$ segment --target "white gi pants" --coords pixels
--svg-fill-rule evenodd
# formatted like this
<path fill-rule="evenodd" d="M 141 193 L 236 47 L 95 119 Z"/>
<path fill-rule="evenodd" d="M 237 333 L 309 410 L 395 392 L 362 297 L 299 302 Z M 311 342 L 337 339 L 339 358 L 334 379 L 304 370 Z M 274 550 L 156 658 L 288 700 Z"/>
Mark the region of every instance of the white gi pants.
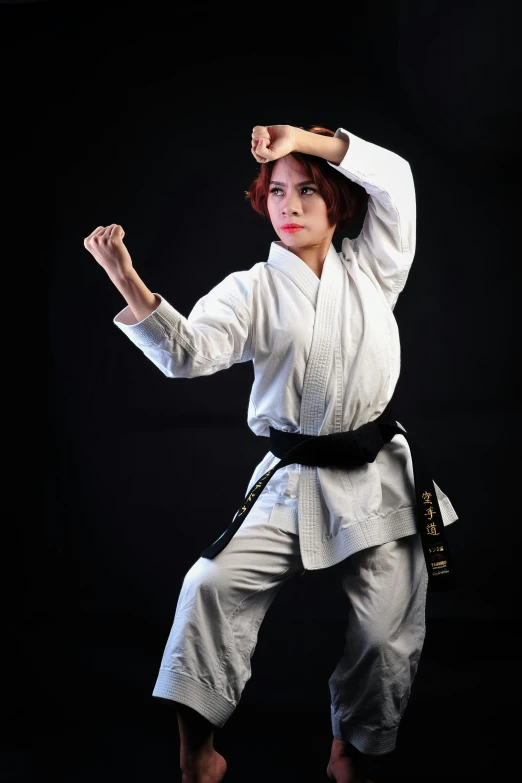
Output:
<path fill-rule="evenodd" d="M 269 522 L 274 500 L 262 493 L 244 522 L 226 548 L 213 559 L 199 558 L 184 578 L 171 631 L 164 652 L 152 696 L 183 703 L 197 711 L 218 728 L 222 727 L 235 709 L 251 673 L 251 657 L 255 649 L 259 629 L 266 612 L 283 584 L 293 576 L 303 573 L 298 536 Z M 329 681 L 333 736 L 351 743 L 362 753 L 372 755 L 388 753 L 395 748 L 398 727 L 409 697 L 425 637 L 425 607 L 428 576 L 419 535 L 415 534 L 381 545 L 365 549 L 347 558 L 340 567 L 342 588 L 348 599 L 346 643 L 343 655 Z"/>

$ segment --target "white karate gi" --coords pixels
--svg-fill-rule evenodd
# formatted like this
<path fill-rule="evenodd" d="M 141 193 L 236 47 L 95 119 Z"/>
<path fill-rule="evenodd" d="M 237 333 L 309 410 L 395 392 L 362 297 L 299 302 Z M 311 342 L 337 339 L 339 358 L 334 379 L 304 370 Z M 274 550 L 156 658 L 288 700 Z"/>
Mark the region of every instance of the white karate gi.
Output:
<path fill-rule="evenodd" d="M 225 369 L 237 362 L 253 361 L 255 376 L 248 407 L 248 425 L 258 436 L 269 436 L 269 427 L 316 436 L 354 429 L 377 418 L 391 399 L 400 373 L 400 340 L 393 309 L 404 287 L 415 252 L 415 191 L 409 163 L 394 153 L 340 129 L 335 134 L 350 141 L 348 150 L 337 170 L 366 189 L 370 197 L 362 231 L 356 239 L 344 238 L 340 254 L 330 245 L 320 278 L 281 242 L 272 243 L 267 261 L 231 274 L 197 302 L 187 319 L 162 297 L 156 310 L 138 324 L 127 306 L 113 321 L 168 378 L 195 378 Z M 266 607 L 255 612 L 245 594 L 265 586 L 264 557 L 270 551 L 272 530 L 282 551 L 298 566 L 283 568 L 284 573 L 325 568 L 350 558 L 347 569 L 358 569 L 356 582 L 362 590 L 373 570 L 360 565 L 368 558 L 380 559 L 379 571 L 386 571 L 390 552 L 401 551 L 412 566 L 412 580 L 405 576 L 404 603 L 394 610 L 404 614 L 410 593 L 417 595 L 419 601 L 407 610 L 415 615 L 415 626 L 399 667 L 404 673 L 399 696 L 387 701 L 383 691 L 371 704 L 386 700 L 385 721 L 363 715 L 358 725 L 350 723 L 349 708 L 341 693 L 332 693 L 332 719 L 335 736 L 340 736 L 340 714 L 346 737 L 364 752 L 383 753 L 392 748 L 424 636 L 425 567 L 418 538 L 412 463 L 409 446 L 403 435 L 395 435 L 380 451 L 375 461 L 349 470 L 291 465 L 274 474 L 234 539 L 214 560 L 200 559 L 187 575 L 154 694 L 189 704 L 221 726 L 236 705 L 245 680 L 236 667 L 223 680 L 223 661 L 205 681 L 188 663 L 191 656 L 212 649 L 225 626 L 230 633 L 230 613 L 216 607 L 238 597 L 239 572 L 230 565 L 235 539 L 257 524 L 266 535 L 266 552 L 258 541 L 249 563 L 260 582 L 251 577 L 233 613 L 245 612 L 239 625 L 247 636 L 233 637 L 223 655 L 229 660 L 232 643 L 246 667 Z M 335 678 L 354 705 L 359 697 L 348 686 L 348 672 L 361 679 L 345 655 Z M 203 603 L 209 581 L 219 585 L 219 597 L 205 627 Z M 445 526 L 458 518 L 447 496 L 434 485 Z M 255 470 L 243 494 L 279 460 L 269 451 Z M 187 649 L 187 626 L 196 627 L 204 639 Z M 347 578 L 342 581 L 354 609 L 354 588 Z M 229 705 L 211 706 L 211 695 Z M 368 613 L 372 605 L 370 598 L 362 613 Z M 225 575 L 215 574 L 226 562 Z M 381 627 L 381 647 L 387 631 Z M 212 542 L 202 539 L 202 549 Z M 273 585 L 282 583 L 282 572 Z"/>

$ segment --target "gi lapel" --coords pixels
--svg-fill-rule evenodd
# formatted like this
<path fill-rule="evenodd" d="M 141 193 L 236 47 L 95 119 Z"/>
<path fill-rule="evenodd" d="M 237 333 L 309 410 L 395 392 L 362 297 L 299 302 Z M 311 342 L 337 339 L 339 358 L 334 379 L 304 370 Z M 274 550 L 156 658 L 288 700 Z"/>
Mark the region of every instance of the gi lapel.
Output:
<path fill-rule="evenodd" d="M 281 241 L 272 242 L 267 264 L 276 268 L 292 280 L 295 284 L 315 307 L 317 299 L 320 283 L 321 282 L 312 270 L 296 255 L 284 247 Z"/>
<path fill-rule="evenodd" d="M 329 374 L 331 370 L 340 327 L 340 310 L 345 289 L 345 269 L 333 245 L 331 245 L 325 259 L 317 297 L 315 319 L 311 349 L 305 373 L 300 413 L 300 433 L 310 435 L 329 434 L 320 432 L 325 413 L 325 401 Z M 305 567 L 313 567 L 314 555 L 318 555 L 322 536 L 322 529 L 318 530 L 318 523 L 321 518 L 321 489 L 317 467 L 301 466 L 299 486 L 299 533 L 302 540 L 301 550 Z M 309 559 L 305 553 L 310 553 Z"/>
<path fill-rule="evenodd" d="M 304 379 L 300 415 L 300 430 L 302 434 L 319 435 L 325 411 L 325 400 L 329 371 L 331 367 L 336 341 L 340 326 L 339 318 L 344 284 L 345 270 L 335 248 L 331 245 L 324 262 L 317 298 L 312 343 Z"/>

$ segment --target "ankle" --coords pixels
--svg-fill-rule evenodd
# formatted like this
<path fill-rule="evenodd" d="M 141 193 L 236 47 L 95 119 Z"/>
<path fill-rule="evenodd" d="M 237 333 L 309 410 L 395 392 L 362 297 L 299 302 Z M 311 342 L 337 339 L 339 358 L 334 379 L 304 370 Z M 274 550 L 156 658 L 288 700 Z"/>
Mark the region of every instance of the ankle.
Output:
<path fill-rule="evenodd" d="M 362 755 L 359 750 L 349 743 L 337 738 L 334 738 L 332 744 L 332 755 L 337 757 L 338 756 L 351 758 L 353 759 L 358 758 Z"/>
<path fill-rule="evenodd" d="M 192 773 L 196 771 L 201 771 L 211 766 L 216 750 L 212 747 L 203 747 L 205 748 L 191 749 L 186 749 L 182 748 L 180 754 L 180 768 L 183 773 Z"/>

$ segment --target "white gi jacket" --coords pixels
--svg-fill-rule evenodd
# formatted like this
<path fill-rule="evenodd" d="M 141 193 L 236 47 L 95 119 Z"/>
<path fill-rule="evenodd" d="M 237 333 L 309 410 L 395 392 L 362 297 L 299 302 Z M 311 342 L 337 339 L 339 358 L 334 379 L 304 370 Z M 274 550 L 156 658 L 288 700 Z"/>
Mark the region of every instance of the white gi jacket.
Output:
<path fill-rule="evenodd" d="M 254 377 L 246 422 L 256 435 L 269 437 L 269 427 L 312 435 L 324 435 L 358 427 L 377 418 L 391 398 L 400 374 L 400 339 L 393 309 L 404 287 L 415 252 L 416 204 L 410 165 L 401 157 L 340 128 L 335 135 L 349 140 L 349 149 L 337 170 L 365 188 L 370 197 L 363 227 L 357 239 L 344 238 L 340 254 L 330 245 L 320 278 L 281 242 L 272 242 L 267 262 L 258 262 L 248 270 L 232 273 L 197 302 L 187 319 L 163 298 L 155 311 L 138 323 L 127 306 L 113 319 L 115 323 L 168 378 L 191 378 L 213 374 L 238 362 L 253 361 Z M 412 459 L 406 438 L 396 434 L 380 451 L 375 461 L 352 469 L 291 465 L 276 472 L 262 492 L 275 494 L 270 523 L 299 534 L 303 566 L 309 570 L 332 566 L 359 550 L 412 534 L 417 530 Z M 458 518 L 447 496 L 434 485 L 445 526 Z M 254 472 L 243 494 L 279 460 L 269 451 Z M 222 533 L 233 520 L 224 520 Z M 202 549 L 212 543 L 202 540 Z"/>

